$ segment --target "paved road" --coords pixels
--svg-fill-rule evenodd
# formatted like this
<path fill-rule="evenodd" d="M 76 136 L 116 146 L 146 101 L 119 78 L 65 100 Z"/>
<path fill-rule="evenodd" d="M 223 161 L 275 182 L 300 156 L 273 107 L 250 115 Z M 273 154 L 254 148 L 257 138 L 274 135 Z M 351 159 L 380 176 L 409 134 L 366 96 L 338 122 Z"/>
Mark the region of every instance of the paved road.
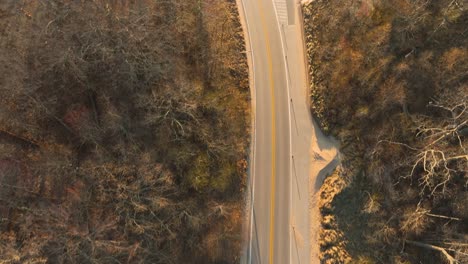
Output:
<path fill-rule="evenodd" d="M 248 33 L 246 37 L 253 99 L 254 121 L 254 143 L 250 171 L 251 203 L 252 207 L 248 227 L 249 241 L 243 263 L 278 264 L 301 264 L 318 263 L 318 245 L 317 240 L 318 220 L 318 211 L 315 205 L 316 192 L 323 181 L 324 169 L 336 156 L 336 148 L 317 128 L 310 114 L 304 47 L 299 0 L 238 0 L 245 29 Z"/>
<path fill-rule="evenodd" d="M 278 22 L 272 0 L 243 0 L 246 21 L 250 37 L 254 73 L 255 99 L 255 123 L 254 153 L 251 170 L 253 182 L 253 203 L 251 241 L 248 259 L 252 263 L 273 263 L 284 264 L 289 263 L 289 255 L 290 239 L 289 235 L 290 195 L 290 131 L 287 78 L 283 50 Z"/>

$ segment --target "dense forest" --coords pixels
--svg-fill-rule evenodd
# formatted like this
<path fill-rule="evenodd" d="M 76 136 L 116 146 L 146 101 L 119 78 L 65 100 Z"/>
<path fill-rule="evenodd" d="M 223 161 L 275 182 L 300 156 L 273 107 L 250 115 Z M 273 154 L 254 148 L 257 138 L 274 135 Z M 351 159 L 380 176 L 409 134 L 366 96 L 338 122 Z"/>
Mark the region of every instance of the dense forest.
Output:
<path fill-rule="evenodd" d="M 413 1 L 399 0 L 360 1 L 316 0 L 304 6 L 307 47 L 311 81 L 310 96 L 312 112 L 318 119 L 323 129 L 340 140 L 343 162 L 340 168 L 326 180 L 321 192 L 322 231 L 320 235 L 321 261 L 326 263 L 468 263 L 468 155 L 467 151 L 468 121 L 468 31 L 468 13 L 462 0 Z"/>
<path fill-rule="evenodd" d="M 175 0 L 155 1 L 143 0 L 85 1 L 63 0 L 1 0 L 0 8 L 0 263 L 237 263 L 240 255 L 243 190 L 245 186 L 246 161 L 250 119 L 248 76 L 242 33 L 234 0 Z"/>

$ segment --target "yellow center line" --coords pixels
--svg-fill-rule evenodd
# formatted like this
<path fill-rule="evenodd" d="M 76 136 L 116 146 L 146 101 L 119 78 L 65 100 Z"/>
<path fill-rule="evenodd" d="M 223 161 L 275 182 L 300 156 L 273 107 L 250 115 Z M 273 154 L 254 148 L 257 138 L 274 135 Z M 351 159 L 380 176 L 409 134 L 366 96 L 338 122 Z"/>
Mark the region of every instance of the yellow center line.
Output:
<path fill-rule="evenodd" d="M 263 12 L 264 8 L 263 7 L 262 0 L 258 0 L 260 8 L 259 7 L 260 18 L 264 34 L 268 62 L 269 70 L 270 89 L 271 97 L 271 109 L 272 123 L 271 130 L 272 134 L 271 141 L 271 164 L 272 168 L 271 175 L 270 212 L 270 219 L 269 242 L 269 264 L 273 264 L 274 240 L 274 214 L 275 200 L 276 168 L 276 131 L 275 127 L 276 125 L 275 102 L 275 85 L 273 77 L 273 67 L 271 55 L 271 49 L 269 41 L 269 36 L 266 25 L 265 20 L 265 16 Z"/>

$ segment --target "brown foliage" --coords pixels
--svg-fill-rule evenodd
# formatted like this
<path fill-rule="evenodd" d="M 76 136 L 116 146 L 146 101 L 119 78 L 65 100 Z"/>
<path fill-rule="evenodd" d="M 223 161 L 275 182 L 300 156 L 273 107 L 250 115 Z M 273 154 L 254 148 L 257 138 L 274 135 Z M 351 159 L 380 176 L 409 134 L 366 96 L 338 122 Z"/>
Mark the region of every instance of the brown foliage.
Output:
<path fill-rule="evenodd" d="M 353 180 L 334 200 L 337 207 L 330 213 L 336 216 L 336 232 L 343 231 L 345 238 L 350 240 L 345 249 L 358 261 L 373 261 L 388 263 L 404 261 L 430 263 L 435 260 L 426 254 L 423 248 L 409 247 L 402 256 L 401 249 L 405 239 L 427 241 L 432 245 L 448 249 L 454 241 L 460 241 L 466 234 L 466 206 L 461 205 L 467 192 L 468 159 L 466 149 L 467 55 L 467 40 L 465 36 L 468 14 L 462 1 L 443 0 L 437 1 L 414 1 L 387 0 L 383 1 L 313 1 L 304 8 L 311 81 L 311 101 L 312 111 L 324 129 L 342 141 L 344 157 L 343 175 Z M 457 250 L 446 251 L 460 261 L 468 249 L 459 246 Z M 343 199 L 356 196 L 357 201 L 351 203 Z M 356 233 L 356 229 L 367 238 L 362 240 Z M 358 221 L 366 221 L 367 226 L 360 225 Z"/>
<path fill-rule="evenodd" d="M 246 65 L 240 28 L 233 1 L 75 1 L 1 1 L 0 7 L 0 172 L 0 263 L 236 263 L 240 249 L 240 209 L 245 171 L 244 163 L 247 145 L 248 109 L 248 87 Z"/>

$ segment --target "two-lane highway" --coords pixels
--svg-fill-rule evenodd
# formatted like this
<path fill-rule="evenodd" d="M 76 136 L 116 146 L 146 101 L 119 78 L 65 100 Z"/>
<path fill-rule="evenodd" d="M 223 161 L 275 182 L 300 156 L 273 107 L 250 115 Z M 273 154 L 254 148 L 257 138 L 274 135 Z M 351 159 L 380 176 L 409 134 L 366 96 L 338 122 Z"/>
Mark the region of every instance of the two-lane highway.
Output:
<path fill-rule="evenodd" d="M 244 0 L 242 2 L 251 45 L 251 59 L 254 63 L 255 103 L 255 133 L 254 144 L 255 154 L 252 161 L 251 173 L 253 189 L 253 203 L 251 221 L 251 236 L 247 262 L 252 263 L 271 263 L 284 264 L 289 263 L 290 241 L 290 162 L 291 158 L 290 149 L 290 138 L 289 101 L 285 61 L 278 22 L 272 0 Z"/>
<path fill-rule="evenodd" d="M 300 0 L 237 0 L 245 33 L 250 74 L 253 116 L 253 143 L 250 161 L 249 198 L 249 206 L 250 212 L 246 226 L 248 243 L 241 263 L 280 264 L 311 264 L 319 263 L 319 248 L 318 244 L 319 214 L 317 203 L 317 192 L 321 185 L 325 176 L 337 163 L 338 154 L 336 142 L 324 136 L 314 122 L 310 112 L 309 98 L 309 86 L 307 81 L 305 49 Z"/>

